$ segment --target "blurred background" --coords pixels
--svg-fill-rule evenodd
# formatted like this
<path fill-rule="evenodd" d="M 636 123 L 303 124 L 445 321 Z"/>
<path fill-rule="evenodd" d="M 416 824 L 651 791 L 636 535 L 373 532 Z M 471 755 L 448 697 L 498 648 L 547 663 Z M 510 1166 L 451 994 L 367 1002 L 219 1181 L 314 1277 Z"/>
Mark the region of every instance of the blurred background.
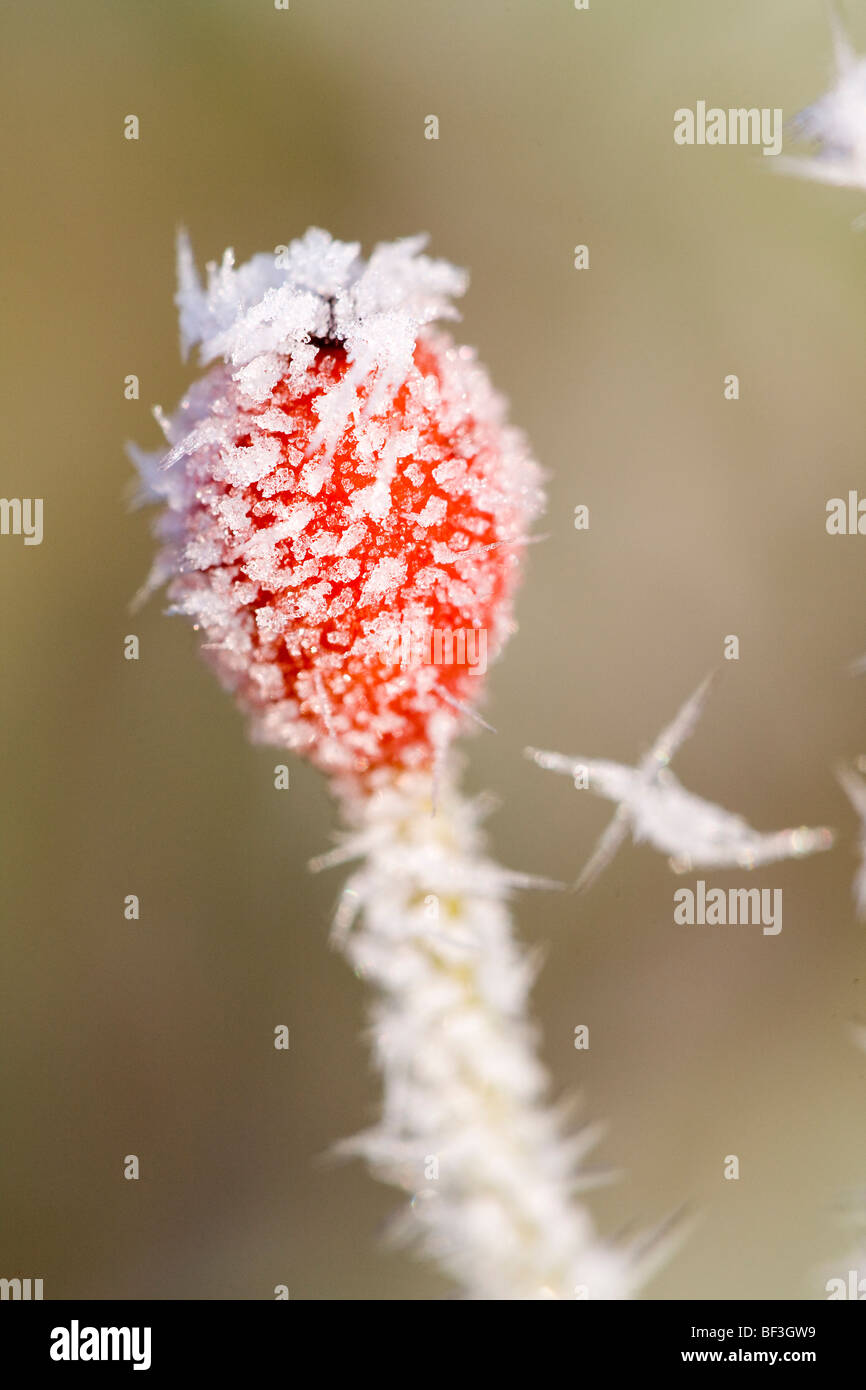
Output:
<path fill-rule="evenodd" d="M 676 147 L 672 112 L 693 105 L 783 107 L 787 119 L 828 85 L 829 32 L 818 0 L 601 2 L 579 13 L 569 0 L 295 0 L 282 12 L 268 0 L 42 0 L 6 14 L 0 133 L 4 190 L 3 495 L 44 497 L 43 545 L 2 537 L 2 725 L 8 742 L 4 788 L 0 1276 L 43 1277 L 46 1298 L 269 1299 L 280 1282 L 298 1299 L 441 1299 L 452 1292 L 436 1272 L 384 1241 L 399 1195 L 325 1155 L 374 1116 L 380 1087 L 368 1064 L 363 989 L 326 941 L 342 871 L 311 878 L 305 864 L 332 843 L 336 814 L 322 777 L 294 761 L 289 792 L 273 790 L 274 751 L 248 745 L 240 718 L 196 653 L 195 633 L 163 615 L 159 596 L 133 618 L 127 608 L 151 561 L 147 516 L 129 512 L 125 440 L 158 446 L 151 404 L 173 407 L 193 375 L 179 360 L 174 300 L 174 230 L 186 224 L 200 260 L 271 249 L 315 225 L 362 244 L 427 230 L 433 251 L 471 270 L 459 336 L 478 348 L 549 474 L 548 541 L 531 548 L 516 637 L 490 678 L 486 714 L 500 732 L 467 740 L 466 785 L 501 799 L 489 824 L 493 853 L 513 868 L 571 880 L 611 810 L 523 759 L 524 744 L 634 762 L 711 666 L 724 667 L 699 727 L 674 764 L 685 785 L 768 830 L 806 822 L 839 828 L 833 852 L 744 874 L 705 874 L 712 885 L 783 888 L 784 931 L 673 927 L 674 875 L 652 849 L 628 846 L 587 896 L 528 893 L 515 906 L 522 940 L 546 953 L 533 1001 L 556 1094 L 579 1094 L 586 1118 L 607 1122 L 596 1160 L 618 1175 L 589 1199 L 605 1234 L 653 1224 L 684 1204 L 699 1219 L 687 1242 L 644 1290 L 651 1298 L 820 1298 L 829 1274 L 845 1275 L 852 1238 L 837 1214 L 846 1193 L 866 1182 L 866 1056 L 852 1044 L 848 1024 L 866 1018 L 863 936 L 850 899 L 859 824 L 832 776 L 834 763 L 866 754 L 866 686 L 846 669 L 866 648 L 866 539 L 825 534 L 825 502 L 863 484 L 866 440 L 866 238 L 854 225 L 866 197 L 777 178 L 758 148 Z M 866 3 L 849 5 L 853 42 L 866 49 Z M 740 662 L 721 661 L 725 635 L 740 636 Z M 725 1155 L 740 1156 L 740 1181 L 723 1180 Z M 140 637 L 140 661 L 122 659 L 126 634 Z M 723 399 L 726 374 L 740 376 L 740 401 Z M 278 1023 L 291 1028 L 289 1053 L 272 1047 Z M 124 400 L 124 377 L 139 375 L 141 400 Z M 590 246 L 590 269 L 574 270 L 574 245 Z M 123 919 L 129 893 L 141 897 L 141 921 Z M 140 117 L 140 140 L 122 138 L 127 114 Z M 139 1182 L 122 1178 L 128 1153 L 141 1161 Z M 590 1051 L 572 1047 L 579 1023 L 590 1026 Z M 590 530 L 573 529 L 576 505 L 590 507 Z M 426 115 L 439 116 L 439 141 L 423 138 Z"/>

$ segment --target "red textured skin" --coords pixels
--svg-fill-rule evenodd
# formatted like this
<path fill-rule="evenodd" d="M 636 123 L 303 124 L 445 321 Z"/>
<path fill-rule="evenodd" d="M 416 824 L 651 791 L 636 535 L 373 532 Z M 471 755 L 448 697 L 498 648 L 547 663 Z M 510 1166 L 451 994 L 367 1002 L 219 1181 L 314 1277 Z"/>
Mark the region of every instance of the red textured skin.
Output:
<path fill-rule="evenodd" d="M 469 493 L 443 489 L 431 475 L 439 463 L 452 459 L 459 445 L 468 473 L 487 481 L 496 477 L 501 431 L 498 421 L 465 416 L 449 435 L 435 410 L 420 400 L 425 378 L 452 374 L 449 388 L 453 394 L 454 350 L 446 339 L 417 342 L 412 374 L 398 392 L 387 415 L 387 429 L 397 431 L 422 422 L 419 443 L 435 449 L 436 459 L 419 463 L 424 476 L 418 485 L 407 476 L 414 459 L 399 460 L 391 486 L 392 508 L 382 521 L 365 516 L 365 536 L 347 553 L 362 566 L 356 579 L 339 577 L 334 556 L 319 556 L 317 573 L 289 592 L 302 599 L 305 589 L 329 582 L 329 607 L 351 600 L 348 611 L 320 622 L 298 621 L 284 637 L 262 636 L 249 618 L 280 601 L 279 587 L 256 582 L 256 598 L 239 605 L 239 615 L 252 635 L 255 660 L 279 671 L 281 693 L 276 699 L 297 701 L 291 744 L 331 771 L 358 774 L 384 767 L 428 766 L 434 757 L 430 714 L 437 709 L 456 717 L 454 705 L 424 688 L 430 680 L 453 700 L 473 704 L 483 683 L 464 663 L 416 668 L 351 650 L 367 624 L 384 610 L 399 624 L 405 595 L 423 567 L 433 564 L 433 542 L 457 543 L 468 534 L 478 568 L 469 603 L 455 564 L 435 562 L 450 578 L 426 596 L 429 626 L 434 629 L 485 629 L 490 660 L 506 626 L 519 548 L 515 541 L 515 509 L 502 503 L 487 511 Z M 281 441 L 287 474 L 268 498 L 276 474 L 245 487 L 209 483 L 209 495 L 242 498 L 257 534 L 274 525 L 277 505 L 309 501 L 316 511 L 297 538 L 276 541 L 273 553 L 288 577 L 304 561 L 304 540 L 347 529 L 347 511 L 358 491 L 375 481 L 369 471 L 360 472 L 355 428 L 351 423 L 332 455 L 328 476 L 316 498 L 303 497 L 297 489 L 297 448 L 307 452 L 318 418 L 314 410 L 315 392 L 297 397 L 283 380 L 276 386 L 266 409 L 276 405 L 286 416 L 286 432 L 265 431 Z M 393 599 L 361 598 L 364 585 L 377 561 L 390 557 L 405 561 L 407 575 Z M 249 714 L 261 715 L 274 698 L 234 665 L 228 670 L 216 651 L 212 659 Z M 332 388 L 348 368 L 344 352 L 337 347 L 319 352 L 315 370 L 323 389 Z M 442 520 L 421 530 L 415 520 L 430 498 L 442 498 L 448 507 Z M 255 413 L 247 413 L 234 441 L 241 447 L 254 441 Z M 228 567 L 239 582 L 249 580 L 242 556 Z M 446 369 L 441 354 L 450 349 L 452 359 Z M 201 505 L 213 517 L 213 505 Z"/>

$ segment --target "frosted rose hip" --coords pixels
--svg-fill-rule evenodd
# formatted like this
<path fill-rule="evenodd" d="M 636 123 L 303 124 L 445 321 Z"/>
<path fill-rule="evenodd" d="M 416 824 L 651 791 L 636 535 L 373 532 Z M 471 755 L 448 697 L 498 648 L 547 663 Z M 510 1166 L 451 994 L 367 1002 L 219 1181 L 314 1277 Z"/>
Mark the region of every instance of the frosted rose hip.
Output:
<path fill-rule="evenodd" d="M 168 581 L 172 604 L 202 627 L 209 657 L 252 721 L 254 737 L 303 752 L 328 771 L 354 775 L 385 766 L 425 766 L 448 741 L 482 684 L 479 677 L 509 631 L 515 571 L 528 526 L 540 508 L 539 475 L 520 434 L 505 423 L 504 407 L 472 353 L 426 325 L 453 313 L 448 296 L 463 291 L 464 278 L 451 267 L 420 255 L 420 238 L 379 247 L 365 264 L 357 251 L 314 230 L 276 259 L 262 256 L 235 270 L 230 252 L 201 290 L 186 245 L 181 243 L 179 304 L 185 342 L 200 342 L 203 361 L 222 359 L 191 392 L 171 421 L 162 421 L 171 447 L 166 455 L 136 456 L 149 496 L 166 503 L 156 527 L 163 546 L 150 582 Z"/>
<path fill-rule="evenodd" d="M 451 300 L 466 287 L 461 271 L 423 256 L 420 238 L 377 247 L 365 263 L 357 250 L 314 230 L 290 246 L 236 268 L 230 251 L 201 287 L 186 242 L 179 247 L 181 334 L 185 347 L 198 343 L 206 372 L 169 421 L 157 413 L 170 445 L 166 454 L 137 455 L 146 498 L 164 503 L 155 527 L 162 544 L 149 585 L 168 584 L 172 603 L 203 631 L 208 655 L 251 719 L 254 736 L 304 752 L 332 775 L 347 832 L 315 866 L 358 860 L 336 910 L 333 938 L 375 993 L 371 1035 L 386 1089 L 380 1119 L 348 1145 L 379 1174 L 414 1193 L 400 1224 L 472 1297 L 533 1298 L 622 1295 L 630 1286 L 624 1258 L 599 1244 L 587 1211 L 572 1203 L 581 1140 L 564 1141 L 544 1098 L 546 1075 L 535 1058 L 525 1008 L 533 973 L 512 939 L 506 900 L 528 877 L 500 869 L 484 855 L 476 806 L 461 800 L 451 760 L 441 756 L 482 686 L 481 675 L 511 627 L 511 595 L 522 546 L 541 501 L 538 471 L 472 352 L 433 330 L 434 321 L 456 317 Z"/>

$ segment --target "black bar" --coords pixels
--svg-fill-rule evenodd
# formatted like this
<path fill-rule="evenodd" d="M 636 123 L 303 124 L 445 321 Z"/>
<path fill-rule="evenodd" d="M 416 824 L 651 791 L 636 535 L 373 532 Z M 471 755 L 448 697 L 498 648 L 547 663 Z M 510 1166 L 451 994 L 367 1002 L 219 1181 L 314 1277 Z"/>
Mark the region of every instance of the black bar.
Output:
<path fill-rule="evenodd" d="M 190 1371 L 199 1379 L 270 1367 L 267 1373 L 308 1380 L 345 1357 L 354 1375 L 375 1376 L 378 1361 L 389 1380 L 400 1363 L 400 1379 L 413 1380 L 422 1367 L 425 1380 L 439 1363 L 444 1373 L 453 1374 L 457 1348 L 440 1322 L 444 1312 L 420 1311 L 421 1325 L 414 1323 L 407 1307 L 398 1317 L 389 1304 L 379 1304 L 386 1322 L 379 1328 L 350 1301 L 338 1309 L 295 1298 L 289 1301 L 244 1302 L 7 1302 L 0 1305 L 0 1342 L 3 1364 L 61 1379 L 68 1376 L 135 1375 L 134 1363 L 140 1363 L 140 1377 Z M 736 1372 L 744 1368 L 773 1369 L 802 1366 L 825 1376 L 859 1362 L 864 1336 L 864 1317 L 832 1301 L 671 1302 L 577 1303 L 562 1314 L 547 1311 L 541 1324 L 514 1325 L 512 1315 L 500 1334 L 491 1336 L 476 1306 L 470 1325 L 463 1324 L 459 1299 L 444 1304 L 458 1320 L 454 1330 L 468 1336 L 482 1364 L 493 1365 L 512 1354 L 525 1330 L 560 1337 L 574 1380 L 623 1371 L 666 1372 L 675 1367 L 700 1372 L 705 1366 Z M 553 1344 L 532 1342 L 524 1351 L 538 1371 L 549 1362 Z M 419 1365 L 412 1349 L 419 1332 L 425 1337 Z M 107 1359 L 87 1359 L 93 1350 Z"/>

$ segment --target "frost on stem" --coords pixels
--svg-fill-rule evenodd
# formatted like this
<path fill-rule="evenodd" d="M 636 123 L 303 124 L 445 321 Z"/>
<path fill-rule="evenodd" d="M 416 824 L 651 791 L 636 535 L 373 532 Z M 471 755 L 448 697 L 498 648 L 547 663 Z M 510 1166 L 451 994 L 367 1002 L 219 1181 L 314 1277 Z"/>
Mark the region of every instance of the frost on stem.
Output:
<path fill-rule="evenodd" d="M 337 941 L 359 975 L 377 991 L 373 1017 L 374 1054 L 385 1081 L 385 1100 L 379 1124 L 341 1149 L 363 1155 L 373 1167 L 413 1195 L 398 1227 L 457 1280 L 469 1297 L 490 1299 L 623 1298 L 637 1279 L 636 1261 L 598 1241 L 588 1213 L 572 1199 L 580 1181 L 577 1162 L 596 1137 L 589 1131 L 568 1142 L 560 1136 L 560 1119 L 545 1105 L 546 1077 L 534 1054 L 534 1037 L 525 1012 L 534 970 L 512 939 L 507 898 L 522 876 L 511 875 L 485 857 L 474 807 L 459 798 L 448 781 L 442 789 L 438 814 L 431 817 L 431 784 L 426 775 L 408 772 L 357 806 L 354 829 L 342 852 L 364 861 L 343 890 L 335 931 Z"/>

